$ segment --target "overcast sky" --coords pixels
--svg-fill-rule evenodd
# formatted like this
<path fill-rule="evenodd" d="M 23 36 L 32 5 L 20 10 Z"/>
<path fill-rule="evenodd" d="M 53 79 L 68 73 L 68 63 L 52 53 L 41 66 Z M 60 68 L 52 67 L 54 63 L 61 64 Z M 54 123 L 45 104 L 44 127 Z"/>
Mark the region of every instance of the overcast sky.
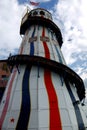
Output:
<path fill-rule="evenodd" d="M 35 2 L 40 2 L 40 6 L 38 7 L 42 7 L 49 10 L 52 13 L 54 22 L 59 26 L 62 32 L 63 38 L 64 44 L 63 42 L 62 51 L 63 53 L 66 61 L 68 65 L 72 67 L 73 64 L 77 61 L 78 57 L 78 56 L 84 52 L 85 55 L 87 52 L 87 0 L 31 0 Z M 29 5 L 29 1 L 27 0 L 0 0 L 0 59 L 7 58 L 9 55 L 9 53 L 13 53 L 11 54 L 17 53 L 17 51 L 20 45 L 22 40 L 19 33 L 20 29 L 21 18 L 26 7 L 27 4 L 31 9 L 35 7 L 33 7 Z M 83 73 L 85 74 L 81 75 L 84 80 L 87 75 L 87 74 Z M 78 73 L 80 73 L 82 69 L 81 67 L 78 67 Z M 76 54 L 77 54 L 79 55 L 75 55 Z"/>

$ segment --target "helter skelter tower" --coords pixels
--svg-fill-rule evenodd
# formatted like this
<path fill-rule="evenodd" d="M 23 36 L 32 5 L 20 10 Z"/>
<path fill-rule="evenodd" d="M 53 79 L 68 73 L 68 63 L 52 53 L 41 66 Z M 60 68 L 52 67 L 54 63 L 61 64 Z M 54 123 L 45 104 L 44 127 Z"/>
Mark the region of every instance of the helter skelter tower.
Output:
<path fill-rule="evenodd" d="M 87 119 L 85 113 L 82 108 L 81 102 L 85 97 L 85 90 L 83 82 L 81 78 L 73 71 L 68 67 L 65 62 L 61 51 L 62 41 L 62 36 L 60 30 L 57 26 L 52 20 L 51 14 L 46 10 L 38 8 L 26 13 L 22 19 L 20 30 L 20 35 L 24 35 L 19 51 L 18 55 L 10 56 L 7 61 L 9 65 L 12 70 L 12 73 L 2 100 L 0 110 L 0 130 L 87 130 Z"/>

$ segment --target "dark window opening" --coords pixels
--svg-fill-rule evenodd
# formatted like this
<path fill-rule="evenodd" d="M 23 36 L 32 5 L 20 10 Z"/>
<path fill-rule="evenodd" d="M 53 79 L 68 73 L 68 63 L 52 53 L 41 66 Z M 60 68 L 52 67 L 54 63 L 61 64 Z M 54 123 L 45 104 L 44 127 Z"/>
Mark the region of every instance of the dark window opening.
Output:
<path fill-rule="evenodd" d="M 2 78 L 6 78 L 7 76 L 6 75 L 2 75 Z"/>
<path fill-rule="evenodd" d="M 45 14 L 43 11 L 40 11 L 41 16 L 42 15 L 46 15 Z"/>
<path fill-rule="evenodd" d="M 35 11 L 34 10 L 33 15 L 37 15 L 38 13 L 39 12 Z"/>

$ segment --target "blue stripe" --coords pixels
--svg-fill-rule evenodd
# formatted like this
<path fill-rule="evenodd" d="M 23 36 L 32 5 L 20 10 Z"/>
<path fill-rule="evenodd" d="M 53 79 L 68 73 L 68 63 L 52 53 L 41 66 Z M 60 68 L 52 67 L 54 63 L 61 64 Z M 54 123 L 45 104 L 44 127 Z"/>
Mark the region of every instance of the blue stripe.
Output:
<path fill-rule="evenodd" d="M 66 80 L 65 79 L 65 83 L 70 96 L 71 100 L 72 100 L 72 104 L 73 104 L 76 116 L 78 125 L 78 129 L 81 130 L 85 130 L 85 128 L 84 124 L 80 110 L 77 103 L 76 102 L 75 104 L 76 100 L 71 89 L 68 81 Z"/>
<path fill-rule="evenodd" d="M 59 62 L 63 64 L 62 59 L 58 50 L 55 44 L 54 45 L 54 46 L 56 50 L 59 60 Z M 63 86 L 63 82 L 64 82 L 63 78 L 60 74 L 59 78 L 60 76 L 61 86 Z M 51 33 L 52 38 L 54 41 L 53 33 Z"/>
<path fill-rule="evenodd" d="M 30 55 L 34 55 L 34 42 L 31 42 L 30 45 Z M 34 25 L 34 30 L 32 34 L 32 39 L 34 37 L 35 31 L 35 27 Z"/>
<path fill-rule="evenodd" d="M 22 100 L 20 114 L 16 129 L 17 130 L 27 130 L 29 118 L 30 116 L 31 104 L 30 99 L 29 84 L 29 79 L 31 67 L 29 67 L 27 66 L 25 70 L 24 77 L 23 76 L 22 90 Z"/>
<path fill-rule="evenodd" d="M 56 46 L 56 45 L 53 46 L 55 47 L 59 60 L 59 62 L 63 64 L 62 59 Z"/>
<path fill-rule="evenodd" d="M 58 49 L 54 43 L 54 46 L 56 50 L 59 60 L 59 62 L 63 64 L 63 62 L 60 54 Z M 52 40 L 54 40 L 53 32 L 52 34 L 51 32 Z"/>

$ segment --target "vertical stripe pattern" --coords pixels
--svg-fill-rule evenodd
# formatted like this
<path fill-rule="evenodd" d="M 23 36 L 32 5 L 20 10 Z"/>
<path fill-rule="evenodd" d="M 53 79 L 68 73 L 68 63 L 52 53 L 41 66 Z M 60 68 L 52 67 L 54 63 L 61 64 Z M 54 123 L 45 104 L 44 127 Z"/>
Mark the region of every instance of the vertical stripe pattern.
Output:
<path fill-rule="evenodd" d="M 61 122 L 59 109 L 58 105 L 58 101 L 55 89 L 54 88 L 51 77 L 51 72 L 50 71 L 45 69 L 44 74 L 44 80 L 48 96 L 49 102 L 49 126 L 50 130 L 54 130 L 55 127 L 55 130 L 62 130 Z M 46 42 L 43 41 L 43 44 L 45 53 L 45 57 L 49 59 L 50 59 L 50 53 Z M 43 28 L 42 35 L 43 36 L 45 36 L 45 28 Z"/>
<path fill-rule="evenodd" d="M 49 59 L 50 59 L 50 55 L 48 47 L 46 42 L 44 40 L 43 43 L 45 53 L 45 57 Z M 43 27 L 42 33 L 42 37 L 46 36 L 45 35 L 45 28 Z"/>
<path fill-rule="evenodd" d="M 30 45 L 30 55 L 34 55 L 34 42 L 31 42 Z M 32 35 L 32 39 L 34 37 L 36 28 L 35 27 L 34 25 L 34 29 Z"/>
<path fill-rule="evenodd" d="M 54 44 L 55 49 L 57 53 L 59 60 L 59 62 L 63 64 L 63 62 L 60 54 L 58 49 L 56 45 Z M 53 33 L 51 33 L 52 38 L 54 41 Z"/>
<path fill-rule="evenodd" d="M 24 77 L 23 76 L 22 90 L 22 100 L 20 113 L 17 125 L 16 130 L 27 130 L 29 118 L 30 116 L 31 105 L 30 101 L 30 97 L 29 84 L 29 80 L 30 74 L 31 66 L 27 66 L 25 70 Z"/>
<path fill-rule="evenodd" d="M 60 55 L 56 45 L 53 46 L 55 47 L 59 60 L 59 62 L 63 64 L 62 59 Z"/>
<path fill-rule="evenodd" d="M 78 106 L 78 104 L 74 104 L 76 101 L 75 97 L 71 89 L 68 81 L 66 80 L 65 79 L 65 83 L 69 94 L 72 101 L 72 102 L 75 112 L 78 125 L 78 129 L 80 130 L 84 130 L 85 129 L 82 117 L 80 110 Z M 61 56 L 56 45 L 54 45 L 54 46 L 59 58 L 59 62 L 62 63 L 63 63 Z M 64 79 L 62 78 L 64 77 L 60 76 L 61 81 Z M 53 36 L 53 34 L 50 35 L 52 35 L 52 39 L 54 39 Z"/>
<path fill-rule="evenodd" d="M 84 124 L 80 110 L 78 106 L 78 104 L 73 104 L 77 101 L 76 100 L 73 93 L 71 89 L 68 81 L 66 80 L 65 79 L 65 83 L 69 94 L 72 101 L 75 112 L 77 120 L 78 125 L 78 129 L 80 130 L 84 130 L 85 128 Z"/>
<path fill-rule="evenodd" d="M 0 118 L 0 128 L 1 130 L 5 117 L 7 112 L 10 99 L 12 87 L 13 83 L 16 73 L 16 71 L 14 71 L 10 80 L 10 81 L 9 85 L 7 89 L 8 89 L 7 92 L 7 94 L 4 107 Z"/>
<path fill-rule="evenodd" d="M 30 74 L 31 66 L 27 66 L 25 70 L 24 77 L 23 77 L 22 92 L 22 100 L 20 114 L 17 125 L 16 130 L 20 130 L 19 129 L 23 130 L 27 130 L 29 120 L 31 108 L 30 98 L 29 85 L 29 80 Z M 34 42 L 31 42 L 30 45 L 30 55 L 34 55 Z M 35 25 L 34 28 L 32 35 L 32 39 L 34 37 L 35 31 Z M 22 123 L 22 127 L 21 129 L 21 125 Z"/>
<path fill-rule="evenodd" d="M 51 76 L 51 72 L 49 70 L 45 70 L 44 75 L 44 80 L 46 87 L 47 92 L 49 101 L 49 109 L 50 113 L 48 114 L 50 114 L 49 118 L 50 122 L 49 120 L 50 130 L 55 130 L 53 129 L 58 130 L 62 130 L 61 122 L 59 109 L 58 106 L 58 101 L 56 93 L 52 82 Z"/>
<path fill-rule="evenodd" d="M 56 45 L 54 43 L 54 46 L 58 56 L 59 62 L 63 64 L 63 62 L 60 54 L 58 49 Z M 63 79 L 62 75 L 59 75 L 61 83 L 62 87 L 63 85 Z M 53 33 L 51 33 L 52 39 L 53 40 L 54 40 Z"/>

